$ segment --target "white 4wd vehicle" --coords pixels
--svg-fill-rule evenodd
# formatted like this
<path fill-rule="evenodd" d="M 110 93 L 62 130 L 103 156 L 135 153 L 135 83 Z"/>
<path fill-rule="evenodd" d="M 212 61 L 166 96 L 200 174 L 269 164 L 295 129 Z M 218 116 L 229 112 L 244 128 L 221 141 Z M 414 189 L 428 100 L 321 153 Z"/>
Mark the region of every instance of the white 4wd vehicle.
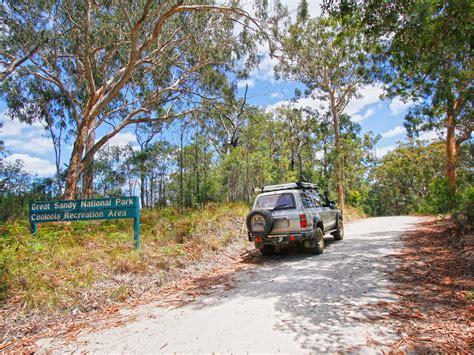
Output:
<path fill-rule="evenodd" d="M 334 201 L 328 201 L 319 193 L 316 185 L 308 183 L 290 183 L 286 184 L 265 186 L 262 193 L 258 195 L 254 203 L 253 208 L 246 218 L 249 240 L 255 242 L 255 246 L 265 255 L 272 254 L 277 247 L 301 243 L 314 254 L 321 254 L 324 249 L 324 234 L 331 233 L 335 240 L 342 240 L 344 236 L 343 218 L 342 211 L 336 208 Z"/>

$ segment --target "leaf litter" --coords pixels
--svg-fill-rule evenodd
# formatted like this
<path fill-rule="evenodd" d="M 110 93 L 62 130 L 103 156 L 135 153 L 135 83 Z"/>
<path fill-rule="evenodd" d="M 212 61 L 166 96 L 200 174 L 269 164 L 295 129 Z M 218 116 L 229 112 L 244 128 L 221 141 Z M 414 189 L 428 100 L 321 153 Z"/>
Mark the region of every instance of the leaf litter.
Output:
<path fill-rule="evenodd" d="M 394 256 L 397 261 L 398 267 L 388 275 L 393 287 L 389 289 L 399 297 L 397 302 L 381 302 L 369 306 L 377 309 L 384 316 L 366 317 L 372 321 L 383 320 L 396 326 L 400 340 L 390 345 L 393 350 L 407 352 L 461 352 L 472 353 L 474 349 L 474 238 L 471 232 L 462 233 L 459 227 L 453 220 L 446 218 L 431 218 L 421 224 L 417 230 L 405 234 L 402 238 L 403 248 L 400 254 Z"/>

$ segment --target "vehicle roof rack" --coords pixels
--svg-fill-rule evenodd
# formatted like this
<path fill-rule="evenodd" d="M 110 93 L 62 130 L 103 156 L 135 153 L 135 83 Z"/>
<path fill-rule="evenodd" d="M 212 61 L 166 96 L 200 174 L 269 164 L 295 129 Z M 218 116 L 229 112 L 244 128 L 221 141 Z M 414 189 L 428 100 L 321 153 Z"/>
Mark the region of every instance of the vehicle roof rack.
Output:
<path fill-rule="evenodd" d="M 274 185 L 268 185 L 263 188 L 263 192 L 269 192 L 282 190 L 295 189 L 305 189 L 318 190 L 318 186 L 316 184 L 303 182 L 298 182 L 294 183 L 290 183 Z"/>

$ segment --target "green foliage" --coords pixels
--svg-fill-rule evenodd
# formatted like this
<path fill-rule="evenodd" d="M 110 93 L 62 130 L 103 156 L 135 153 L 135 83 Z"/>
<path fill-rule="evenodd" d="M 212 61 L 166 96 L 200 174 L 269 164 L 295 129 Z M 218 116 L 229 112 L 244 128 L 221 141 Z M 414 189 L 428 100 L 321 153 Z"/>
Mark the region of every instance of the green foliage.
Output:
<path fill-rule="evenodd" d="M 414 103 L 406 117 L 405 123 L 409 136 L 417 137 L 420 131 L 435 130 L 447 130 L 446 151 L 446 173 L 450 186 L 449 192 L 451 201 L 455 199 L 454 193 L 459 185 L 456 181 L 456 170 L 459 165 L 456 152 L 463 142 L 469 142 L 474 128 L 473 114 L 474 74 L 472 67 L 472 59 L 474 23 L 473 1 L 465 0 L 446 1 L 438 0 L 408 1 L 398 0 L 388 2 L 376 0 L 325 0 L 324 8 L 341 20 L 350 28 L 360 28 L 370 40 L 377 45 L 371 53 L 376 64 L 372 71 L 374 78 L 385 82 L 388 97 L 400 97 L 405 101 L 410 101 Z"/>
<path fill-rule="evenodd" d="M 66 193 L 69 198 L 76 197 L 81 173 L 87 170 L 96 153 L 113 137 L 126 127 L 149 122 L 164 122 L 175 117 L 181 117 L 202 106 L 202 97 L 220 96 L 232 87 L 230 76 L 244 76 L 257 65 L 256 45 L 266 36 L 260 29 L 264 24 L 253 18 L 235 1 L 184 1 L 83 2 L 67 1 L 59 3 L 45 1 L 15 0 L 2 2 L 2 20 L 6 30 L 2 36 L 0 96 L 8 104 L 8 116 L 25 122 L 40 121 L 49 127 L 64 127 L 74 146 L 67 169 Z M 267 1 L 256 1 L 254 5 L 255 15 L 266 19 Z M 95 141 L 95 133 L 99 128 L 103 136 Z M 235 29 L 236 22 L 244 27 L 241 31 Z"/>
<path fill-rule="evenodd" d="M 13 297 L 22 304 L 25 311 L 37 308 L 50 311 L 70 309 L 74 307 L 83 307 L 81 296 L 94 291 L 102 301 L 121 301 L 133 295 L 144 286 L 143 282 L 148 282 L 147 287 L 155 287 L 153 275 L 185 266 L 190 262 L 203 257 L 207 253 L 222 249 L 231 242 L 246 239 L 241 234 L 241 226 L 248 207 L 240 204 L 219 204 L 200 209 L 183 209 L 170 208 L 141 211 L 141 227 L 142 249 L 137 253 L 133 248 L 133 227 L 131 222 L 126 220 L 97 222 L 93 221 L 42 224 L 38 226 L 37 238 L 31 235 L 27 221 L 23 219 L 0 226 L 0 301 L 5 301 Z M 101 285 L 115 284 L 117 274 L 134 274 L 134 280 L 145 274 L 149 276 L 141 281 L 126 283 L 103 290 Z"/>
<path fill-rule="evenodd" d="M 445 213 L 449 212 L 452 208 L 453 204 L 451 200 L 450 188 L 448 182 L 446 178 L 436 177 L 430 182 L 428 187 L 429 193 L 424 210 L 428 213 L 432 213 L 436 214 Z"/>
<path fill-rule="evenodd" d="M 472 186 L 468 188 L 467 187 L 466 191 L 460 194 L 460 199 L 457 212 L 465 215 L 466 219 L 466 224 L 472 228 L 474 224 L 474 186 Z"/>
<path fill-rule="evenodd" d="M 347 202 L 352 206 L 356 207 L 361 205 L 362 200 L 362 196 L 360 192 L 356 190 L 352 190 L 348 192 L 347 197 Z"/>
<path fill-rule="evenodd" d="M 453 212 L 459 209 L 463 209 L 465 213 L 469 213 L 470 198 L 469 192 L 472 185 L 472 177 L 468 170 L 458 169 L 460 184 L 456 196 L 451 197 L 449 184 L 444 175 L 445 170 L 444 157 L 444 142 L 438 142 L 428 144 L 417 141 L 412 141 L 406 144 L 401 144 L 393 151 L 385 155 L 372 171 L 370 177 L 371 183 L 365 207 L 368 213 L 376 215 L 394 215 L 416 213 L 422 213 L 433 214 Z M 460 165 L 464 166 L 466 159 L 471 159 L 469 155 L 464 154 L 465 146 L 460 157 Z"/>

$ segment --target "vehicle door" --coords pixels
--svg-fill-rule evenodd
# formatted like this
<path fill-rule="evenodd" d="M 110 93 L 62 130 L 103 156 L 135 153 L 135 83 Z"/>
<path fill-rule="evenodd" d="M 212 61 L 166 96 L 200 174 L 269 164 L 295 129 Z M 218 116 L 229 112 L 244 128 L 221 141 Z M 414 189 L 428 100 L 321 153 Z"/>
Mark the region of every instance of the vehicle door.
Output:
<path fill-rule="evenodd" d="M 326 207 L 324 207 L 322 203 L 319 195 L 315 192 L 310 193 L 315 203 L 315 211 L 322 221 L 323 221 L 324 227 L 326 230 L 331 228 L 331 224 L 330 213 Z"/>
<path fill-rule="evenodd" d="M 325 227 L 326 230 L 332 229 L 336 227 L 336 210 L 329 207 L 328 202 L 324 196 L 322 194 L 318 193 L 319 200 L 321 201 L 321 207 L 324 212 L 326 220 Z"/>
<path fill-rule="evenodd" d="M 308 227 L 313 228 L 313 222 L 315 215 L 316 217 L 315 203 L 311 195 L 306 192 L 302 191 L 300 195 L 301 196 L 301 200 L 306 213 L 307 213 L 307 221 Z"/>

